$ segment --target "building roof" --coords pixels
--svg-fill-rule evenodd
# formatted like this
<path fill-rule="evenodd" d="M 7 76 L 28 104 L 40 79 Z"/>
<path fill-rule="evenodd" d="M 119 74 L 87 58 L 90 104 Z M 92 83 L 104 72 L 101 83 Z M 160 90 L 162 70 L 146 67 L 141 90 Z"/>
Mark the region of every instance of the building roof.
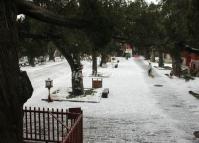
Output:
<path fill-rule="evenodd" d="M 185 45 L 184 50 L 185 50 L 191 53 L 199 54 L 199 49 L 193 48 L 188 45 Z"/>

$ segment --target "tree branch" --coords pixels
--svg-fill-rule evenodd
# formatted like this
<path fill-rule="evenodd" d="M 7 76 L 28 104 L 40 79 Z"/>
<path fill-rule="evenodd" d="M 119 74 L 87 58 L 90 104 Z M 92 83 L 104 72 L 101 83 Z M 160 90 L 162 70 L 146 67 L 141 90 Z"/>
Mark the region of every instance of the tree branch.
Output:
<path fill-rule="evenodd" d="M 62 38 L 62 36 L 57 34 L 58 35 L 48 33 L 40 34 L 30 33 L 19 31 L 19 37 L 22 38 L 31 38 L 35 40 L 38 40 L 36 39 L 41 40 L 41 39 L 45 40 L 60 39 Z"/>
<path fill-rule="evenodd" d="M 81 29 L 86 27 L 90 24 L 88 22 L 82 19 L 70 19 L 56 14 L 52 12 L 40 7 L 35 5 L 31 2 L 28 2 L 24 0 L 15 0 L 18 10 L 19 13 L 22 13 L 26 15 L 41 21 L 56 25 L 70 28 L 74 28 Z"/>
<path fill-rule="evenodd" d="M 112 38 L 113 39 L 122 43 L 124 43 L 129 41 L 131 40 L 125 37 L 117 36 L 113 35 Z"/>

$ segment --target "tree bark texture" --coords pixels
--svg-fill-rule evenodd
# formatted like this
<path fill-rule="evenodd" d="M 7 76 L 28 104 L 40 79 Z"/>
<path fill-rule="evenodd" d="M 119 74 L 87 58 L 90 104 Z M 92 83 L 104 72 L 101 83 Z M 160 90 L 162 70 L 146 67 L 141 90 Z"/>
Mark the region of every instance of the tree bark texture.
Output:
<path fill-rule="evenodd" d="M 48 55 L 49 53 L 49 61 L 54 61 L 55 63 L 55 56 L 54 58 L 55 48 L 49 48 Z"/>
<path fill-rule="evenodd" d="M 72 70 L 72 87 L 73 95 L 77 96 L 82 95 L 84 94 L 83 79 L 82 70 L 82 66 L 80 60 L 80 55 L 78 54 L 74 54 L 73 57 L 74 55 L 73 60 L 73 65 L 74 63 L 73 67 L 74 67 Z"/>
<path fill-rule="evenodd" d="M 101 57 L 100 66 L 101 68 L 102 66 L 102 65 L 107 63 L 108 57 L 106 54 L 102 53 Z"/>
<path fill-rule="evenodd" d="M 49 61 L 54 61 L 55 63 L 55 58 L 53 54 L 51 53 L 49 53 Z"/>
<path fill-rule="evenodd" d="M 158 62 L 159 66 L 160 67 L 164 67 L 164 62 L 162 49 L 159 49 L 158 54 L 159 52 L 159 64 Z"/>
<path fill-rule="evenodd" d="M 23 105 L 26 101 L 31 96 L 33 91 L 32 86 L 26 72 L 21 72 L 19 68 L 18 62 L 17 49 L 16 44 L 17 46 L 17 40 L 16 17 L 16 9 L 15 5 L 12 0 L 0 0 L 0 36 L 1 34 L 0 43 L 0 139 L 2 143 L 23 143 Z"/>
<path fill-rule="evenodd" d="M 29 55 L 28 57 L 28 61 L 30 66 L 35 67 L 35 59 L 34 61 L 35 58 L 33 56 Z"/>
<path fill-rule="evenodd" d="M 144 56 L 146 60 L 150 59 L 150 51 L 148 47 L 146 49 L 145 47 Z"/>
<path fill-rule="evenodd" d="M 76 28 L 80 29 L 85 28 L 89 26 L 89 23 L 86 21 L 82 19 L 72 19 L 61 16 L 56 14 L 41 7 L 35 5 L 31 2 L 30 2 L 23 0 L 15 0 L 15 2 L 19 11 L 19 14 L 23 13 L 24 14 L 41 21 L 57 25 L 69 28 Z"/>
<path fill-rule="evenodd" d="M 180 77 L 181 75 L 181 60 L 175 57 L 172 57 L 172 66 L 174 75 Z"/>
<path fill-rule="evenodd" d="M 96 76 L 97 74 L 97 55 L 96 51 L 93 51 L 92 56 L 92 75 Z"/>
<path fill-rule="evenodd" d="M 155 50 L 156 49 L 152 48 L 151 57 L 151 62 L 155 62 Z"/>
<path fill-rule="evenodd" d="M 80 60 L 80 55 L 77 53 L 72 52 L 68 50 L 64 43 L 57 40 L 56 42 L 55 40 L 55 43 L 60 52 L 61 52 L 68 62 L 70 66 L 72 74 L 72 94 L 75 96 L 83 95 L 84 93 L 83 79 L 82 72 L 82 66 Z"/>
<path fill-rule="evenodd" d="M 181 61 L 180 48 L 178 44 L 175 44 L 174 50 L 173 48 L 171 55 L 172 55 L 172 66 L 174 75 L 180 77 L 181 75 Z"/>

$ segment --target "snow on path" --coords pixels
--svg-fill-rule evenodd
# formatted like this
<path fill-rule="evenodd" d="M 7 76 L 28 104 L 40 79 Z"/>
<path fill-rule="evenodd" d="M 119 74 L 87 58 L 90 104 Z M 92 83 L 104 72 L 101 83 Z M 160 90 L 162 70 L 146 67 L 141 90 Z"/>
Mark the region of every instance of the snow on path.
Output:
<path fill-rule="evenodd" d="M 43 103 L 41 100 L 42 99 L 47 99 L 48 91 L 45 87 L 45 80 L 47 80 L 49 78 L 53 79 L 54 88 L 53 86 L 52 90 L 54 90 L 64 84 L 67 86 L 69 86 L 71 78 L 70 80 L 70 78 L 71 74 L 69 66 L 67 62 L 66 61 L 62 61 L 62 62 L 51 63 L 49 64 L 36 67 L 29 67 L 21 68 L 21 70 L 26 70 L 33 86 L 34 90 L 32 97 L 28 100 L 24 106 L 33 106 L 38 107 L 38 106 L 42 107 L 46 107 L 49 105 Z"/>
<path fill-rule="evenodd" d="M 155 75 L 154 78 L 148 78 L 147 82 L 153 93 L 153 95 L 157 100 L 160 107 L 169 117 L 176 120 L 177 121 L 179 121 L 175 124 L 178 129 L 183 130 L 186 134 L 187 135 L 182 136 L 191 142 L 195 142 L 198 143 L 199 141 L 194 139 L 192 133 L 197 130 L 199 129 L 199 101 L 188 93 L 189 90 L 196 90 L 199 84 L 199 79 L 197 78 L 193 81 L 187 82 L 186 83 L 184 79 L 180 79 L 174 76 L 172 80 L 163 74 L 167 73 L 167 74 L 171 71 L 167 70 L 158 70 L 154 68 L 153 70 L 154 70 L 153 74 Z M 146 62 L 141 61 L 137 60 L 136 63 L 141 67 L 146 70 Z M 163 85 L 163 87 L 156 87 L 153 85 Z"/>
<path fill-rule="evenodd" d="M 86 114 L 85 137 L 85 143 L 89 142 L 90 143 L 110 143 L 143 143 L 141 142 L 150 143 L 165 143 L 176 142 L 183 143 L 190 142 L 185 139 L 183 139 L 184 133 L 175 127 L 176 120 L 174 120 L 169 117 L 162 111 L 158 105 L 158 102 L 153 95 L 153 93 L 148 85 L 146 81 L 146 71 L 139 66 L 132 60 L 127 61 L 121 59 L 119 65 L 119 69 L 112 69 L 112 76 L 110 79 L 104 80 L 104 86 L 110 88 L 110 94 L 108 100 L 104 100 L 98 105 L 94 105 L 95 107 L 88 109 L 88 113 Z"/>
<path fill-rule="evenodd" d="M 57 102 L 49 103 L 41 101 L 42 98 L 47 98 L 47 89 L 44 88 L 44 80 L 50 77 L 54 79 L 55 89 L 60 86 L 71 86 L 70 70 L 66 61 L 53 66 L 45 67 L 42 71 L 42 68 L 28 73 L 35 89 L 33 96 L 26 104 L 26 106 L 35 106 L 60 108 L 81 107 L 84 112 L 84 142 L 87 143 L 188 143 L 197 142 L 192 137 L 191 132 L 196 122 L 197 116 L 192 117 L 194 120 L 189 120 L 192 114 L 185 114 L 188 115 L 183 117 L 184 106 L 181 107 L 181 100 L 176 100 L 176 96 L 181 93 L 175 92 L 175 88 L 169 85 L 164 77 L 157 74 L 159 78 L 151 79 L 147 77 L 146 66 L 140 62 L 131 59 L 127 60 L 121 58 L 118 69 L 110 67 L 106 69 L 101 68 L 100 71 L 111 73 L 111 78 L 103 78 L 103 87 L 110 89 L 109 99 L 102 99 L 100 103 L 95 104 L 87 103 Z M 84 75 L 91 73 L 91 63 L 83 62 L 84 66 Z M 91 87 L 91 77 L 84 76 L 84 83 L 85 87 Z M 166 82 L 168 86 L 165 85 L 166 88 L 153 87 L 153 84 L 158 82 L 162 84 Z M 191 124 L 186 123 L 190 121 L 194 121 L 193 125 L 191 125 L 189 129 L 185 128 Z M 166 98 L 168 94 L 172 96 L 170 98 Z M 185 113 L 189 113 L 189 110 L 185 110 Z M 184 119 L 180 120 L 182 116 Z"/>

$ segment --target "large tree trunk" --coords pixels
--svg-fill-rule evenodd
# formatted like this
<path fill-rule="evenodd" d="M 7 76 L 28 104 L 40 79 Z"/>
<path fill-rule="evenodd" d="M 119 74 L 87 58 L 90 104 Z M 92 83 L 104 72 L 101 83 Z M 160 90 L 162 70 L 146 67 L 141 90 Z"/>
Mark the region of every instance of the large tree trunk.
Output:
<path fill-rule="evenodd" d="M 106 54 L 102 53 L 101 57 L 100 66 L 101 68 L 102 66 L 102 65 L 107 63 L 108 58 Z"/>
<path fill-rule="evenodd" d="M 97 74 L 97 53 L 94 51 L 93 50 L 92 57 L 92 75 L 96 76 Z"/>
<path fill-rule="evenodd" d="M 55 45 L 51 42 L 49 42 L 48 45 L 48 49 L 49 61 L 54 61 L 55 63 L 55 55 L 54 57 L 56 49 Z M 52 25 L 51 28 L 51 29 L 55 29 Z"/>
<path fill-rule="evenodd" d="M 49 61 L 54 61 L 55 63 L 55 56 L 54 58 L 55 49 L 53 48 L 49 48 L 49 52 L 48 50 L 49 54 Z"/>
<path fill-rule="evenodd" d="M 83 79 L 82 74 L 82 70 L 81 69 L 77 70 L 73 69 L 72 74 L 72 92 L 74 96 L 77 96 L 85 94 L 84 93 Z"/>
<path fill-rule="evenodd" d="M 176 76 L 180 77 L 181 75 L 181 61 L 180 48 L 178 44 L 177 43 L 172 51 L 171 56 L 172 54 L 172 62 L 173 74 Z"/>
<path fill-rule="evenodd" d="M 80 60 L 79 54 L 76 54 L 74 55 L 70 53 L 67 53 L 65 50 L 61 49 L 59 50 L 63 52 L 62 53 L 68 62 L 70 66 L 72 74 L 72 81 L 71 79 L 72 85 L 72 94 L 75 96 L 83 95 L 84 93 L 83 79 L 82 70 L 82 66 Z"/>
<path fill-rule="evenodd" d="M 54 61 L 55 63 L 55 59 L 53 54 L 51 53 L 49 53 L 49 61 Z"/>
<path fill-rule="evenodd" d="M 158 50 L 159 56 L 159 67 L 164 67 L 164 62 L 162 49 L 160 49 Z"/>
<path fill-rule="evenodd" d="M 29 57 L 28 55 L 28 61 L 30 66 L 35 67 L 35 61 L 34 57 L 30 55 Z"/>
<path fill-rule="evenodd" d="M 151 62 L 155 62 L 155 50 L 156 49 L 152 48 L 151 57 Z"/>
<path fill-rule="evenodd" d="M 174 75 L 180 77 L 181 75 L 181 59 L 178 58 L 173 56 L 172 59 L 172 66 Z"/>
<path fill-rule="evenodd" d="M 72 91 L 74 96 L 84 95 L 82 94 L 84 94 L 83 79 L 82 71 L 82 67 L 79 54 L 74 54 L 73 57 L 73 68 L 71 68 L 72 70 Z"/>
<path fill-rule="evenodd" d="M 145 59 L 148 60 L 150 59 L 150 52 L 149 48 L 145 48 L 144 55 Z"/>
<path fill-rule="evenodd" d="M 12 0 L 0 0 L 0 36 L 1 34 L 0 43 L 0 139 L 2 143 L 23 143 L 23 105 L 26 100 L 32 95 L 32 87 L 26 72 L 20 72 L 18 63 L 17 48 L 16 50 L 17 41 L 16 18 L 16 11 L 15 6 Z"/>
<path fill-rule="evenodd" d="M 82 67 L 80 59 L 80 57 L 79 53 L 72 52 L 68 50 L 65 46 L 64 42 L 59 40 L 60 41 L 56 40 L 58 41 L 54 41 L 56 45 L 60 52 L 61 52 L 68 62 L 70 66 L 72 74 L 72 93 L 74 96 L 78 96 L 84 94 L 83 78 L 82 73 Z"/>

